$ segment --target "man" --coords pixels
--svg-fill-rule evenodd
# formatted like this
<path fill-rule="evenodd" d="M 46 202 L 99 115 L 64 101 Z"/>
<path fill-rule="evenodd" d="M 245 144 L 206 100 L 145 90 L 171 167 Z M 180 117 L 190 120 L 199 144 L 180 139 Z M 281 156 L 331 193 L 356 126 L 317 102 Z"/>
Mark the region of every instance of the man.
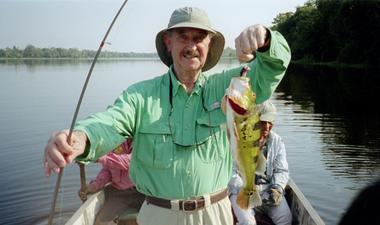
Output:
<path fill-rule="evenodd" d="M 261 151 L 267 160 L 266 163 L 266 167 L 265 176 L 256 175 L 256 185 L 258 185 L 263 203 L 263 205 L 257 209 L 269 216 L 276 225 L 292 225 L 292 215 L 289 207 L 286 201 L 283 197 L 284 193 L 284 189 L 288 181 L 289 177 L 288 162 L 287 164 L 285 146 L 281 137 L 272 130 L 276 115 L 276 108 L 270 101 L 266 101 L 260 105 L 260 116 L 261 136 L 260 141 Z M 254 216 L 256 212 L 252 209 L 244 210 L 239 207 L 236 202 L 237 195 L 243 183 L 235 168 L 229 186 L 231 193 L 230 199 L 233 210 L 239 225 L 257 225 Z"/>
<path fill-rule="evenodd" d="M 128 137 L 132 137 L 134 153 L 130 167 L 130 175 L 138 191 L 147 196 L 137 219 L 140 225 L 155 224 L 232 224 L 232 216 L 226 188 L 231 175 L 232 161 L 227 141 L 226 132 L 222 125 L 225 124 L 225 117 L 220 108 L 220 102 L 232 77 L 239 75 L 241 67 L 232 69 L 207 77 L 202 73 L 213 67 L 218 61 L 224 49 L 224 38 L 221 33 L 213 29 L 206 13 L 198 8 L 186 7 L 175 10 L 172 14 L 167 28 L 158 33 L 156 37 L 156 46 L 159 57 L 169 68 L 168 72 L 158 77 L 132 85 L 104 112 L 95 114 L 84 120 L 77 123 L 72 136 L 72 143 L 67 143 L 67 129 L 52 136 L 45 149 L 45 166 L 47 175 L 53 170 L 59 173 L 59 168 L 65 166 L 73 160 L 94 161 Z M 247 27 L 235 40 L 238 58 L 242 62 L 249 62 L 252 88 L 256 91 L 258 104 L 269 98 L 283 77 L 290 60 L 290 50 L 283 36 L 260 25 Z"/>

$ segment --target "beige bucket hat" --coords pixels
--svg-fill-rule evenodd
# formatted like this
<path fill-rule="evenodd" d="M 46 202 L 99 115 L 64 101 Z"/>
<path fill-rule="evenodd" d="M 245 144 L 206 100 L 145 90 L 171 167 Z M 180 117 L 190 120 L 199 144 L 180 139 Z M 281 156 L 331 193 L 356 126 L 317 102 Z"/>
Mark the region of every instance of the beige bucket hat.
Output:
<path fill-rule="evenodd" d="M 167 50 L 163 38 L 165 32 L 171 29 L 181 27 L 202 29 L 210 32 L 214 34 L 210 44 L 209 52 L 204 66 L 201 71 L 206 71 L 210 69 L 215 66 L 218 62 L 223 52 L 225 41 L 224 36 L 219 32 L 212 28 L 211 24 L 207 15 L 204 11 L 198 8 L 192 7 L 183 7 L 175 10 L 172 14 L 167 28 L 159 32 L 156 37 L 156 46 L 157 52 L 162 62 L 168 66 L 172 65 L 172 58 L 170 54 Z"/>

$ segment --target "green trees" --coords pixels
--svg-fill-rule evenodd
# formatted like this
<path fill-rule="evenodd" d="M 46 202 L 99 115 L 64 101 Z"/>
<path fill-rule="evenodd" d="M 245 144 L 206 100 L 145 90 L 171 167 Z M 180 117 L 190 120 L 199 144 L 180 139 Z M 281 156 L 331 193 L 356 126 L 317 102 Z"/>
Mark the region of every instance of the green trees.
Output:
<path fill-rule="evenodd" d="M 380 22 L 380 1 L 372 0 L 354 1 L 356 0 L 310 0 L 301 7 L 298 7 L 295 13 L 284 13 L 279 15 L 274 19 L 273 28 L 279 30 L 285 37 L 288 41 L 291 47 L 294 60 L 302 60 L 308 62 L 334 62 L 344 64 L 380 65 L 380 58 L 377 52 L 379 48 Z"/>
<path fill-rule="evenodd" d="M 23 50 L 13 46 L 13 48 L 0 49 L 0 58 L 75 58 L 93 58 L 97 52 L 93 50 L 79 50 L 75 48 L 71 48 L 67 49 L 63 48 L 38 48 L 31 45 L 27 45 Z M 158 57 L 156 53 L 136 53 L 132 52 L 128 53 L 113 52 L 109 51 L 102 51 L 99 57 L 108 58 L 136 58 L 140 57 L 147 58 L 151 58 Z"/>
<path fill-rule="evenodd" d="M 93 50 L 79 50 L 75 48 L 63 49 L 65 48 L 38 48 L 32 45 L 27 45 L 23 50 L 18 48 L 14 46 L 13 48 L 0 49 L 0 58 L 71 58 L 75 59 L 82 58 L 93 58 L 97 52 Z M 155 53 L 147 53 L 127 52 L 129 53 L 106 51 L 102 51 L 99 57 L 104 58 L 157 58 L 158 60 L 158 55 Z M 227 47 L 224 51 L 222 57 L 227 58 L 235 58 L 235 50 L 231 48 Z"/>

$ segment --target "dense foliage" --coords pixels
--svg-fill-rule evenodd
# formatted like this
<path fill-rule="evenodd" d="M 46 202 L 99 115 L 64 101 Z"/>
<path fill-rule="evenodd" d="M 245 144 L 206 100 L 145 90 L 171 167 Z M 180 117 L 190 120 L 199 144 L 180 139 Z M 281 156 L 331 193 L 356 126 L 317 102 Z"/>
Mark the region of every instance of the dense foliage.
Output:
<path fill-rule="evenodd" d="M 306 62 L 333 62 L 341 64 L 380 65 L 380 58 L 377 52 L 380 48 L 379 40 L 380 30 L 380 1 L 376 0 L 310 0 L 301 7 L 298 7 L 295 13 L 283 13 L 278 15 L 274 20 L 272 28 L 281 32 L 288 41 L 292 51 L 293 60 L 300 60 Z"/>

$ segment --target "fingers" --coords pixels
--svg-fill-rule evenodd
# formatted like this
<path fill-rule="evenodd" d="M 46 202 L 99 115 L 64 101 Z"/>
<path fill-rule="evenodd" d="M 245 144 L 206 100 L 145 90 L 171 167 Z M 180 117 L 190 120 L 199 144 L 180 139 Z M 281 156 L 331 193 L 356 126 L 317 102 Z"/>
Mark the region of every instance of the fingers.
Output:
<path fill-rule="evenodd" d="M 45 148 L 44 159 L 43 163 L 45 170 L 45 175 L 50 176 L 52 171 L 59 173 L 61 168 L 65 167 L 65 166 L 73 161 L 75 157 L 83 153 L 85 147 L 86 139 L 82 140 L 73 132 L 71 140 L 72 146 L 67 142 L 68 140 L 69 130 L 64 130 L 53 134 L 49 140 Z"/>
<path fill-rule="evenodd" d="M 45 148 L 44 160 L 44 164 L 45 172 L 46 176 L 50 176 L 52 171 L 56 172 L 56 173 L 60 171 L 60 168 L 65 166 L 66 165 L 66 161 L 64 157 L 64 152 L 67 150 L 61 149 L 60 150 L 60 146 L 62 146 L 60 138 L 61 139 L 65 139 L 65 137 L 68 137 L 62 132 L 58 132 L 60 133 L 53 134 L 49 140 Z"/>
<path fill-rule="evenodd" d="M 240 62 L 246 62 L 251 60 L 255 58 L 255 53 L 259 48 L 264 46 L 265 42 L 266 33 L 267 31 L 265 27 L 261 25 L 253 25 L 243 30 L 239 36 L 235 39 L 235 42 L 236 54 Z"/>
<path fill-rule="evenodd" d="M 79 190 L 78 193 L 78 195 L 82 201 L 86 201 L 87 199 L 87 191 L 85 190 Z"/>
<path fill-rule="evenodd" d="M 235 39 L 236 56 L 237 56 L 240 62 L 246 62 L 251 60 L 254 59 L 254 55 L 252 54 L 253 52 L 246 37 L 246 32 L 243 31 L 239 36 L 239 37 Z"/>

